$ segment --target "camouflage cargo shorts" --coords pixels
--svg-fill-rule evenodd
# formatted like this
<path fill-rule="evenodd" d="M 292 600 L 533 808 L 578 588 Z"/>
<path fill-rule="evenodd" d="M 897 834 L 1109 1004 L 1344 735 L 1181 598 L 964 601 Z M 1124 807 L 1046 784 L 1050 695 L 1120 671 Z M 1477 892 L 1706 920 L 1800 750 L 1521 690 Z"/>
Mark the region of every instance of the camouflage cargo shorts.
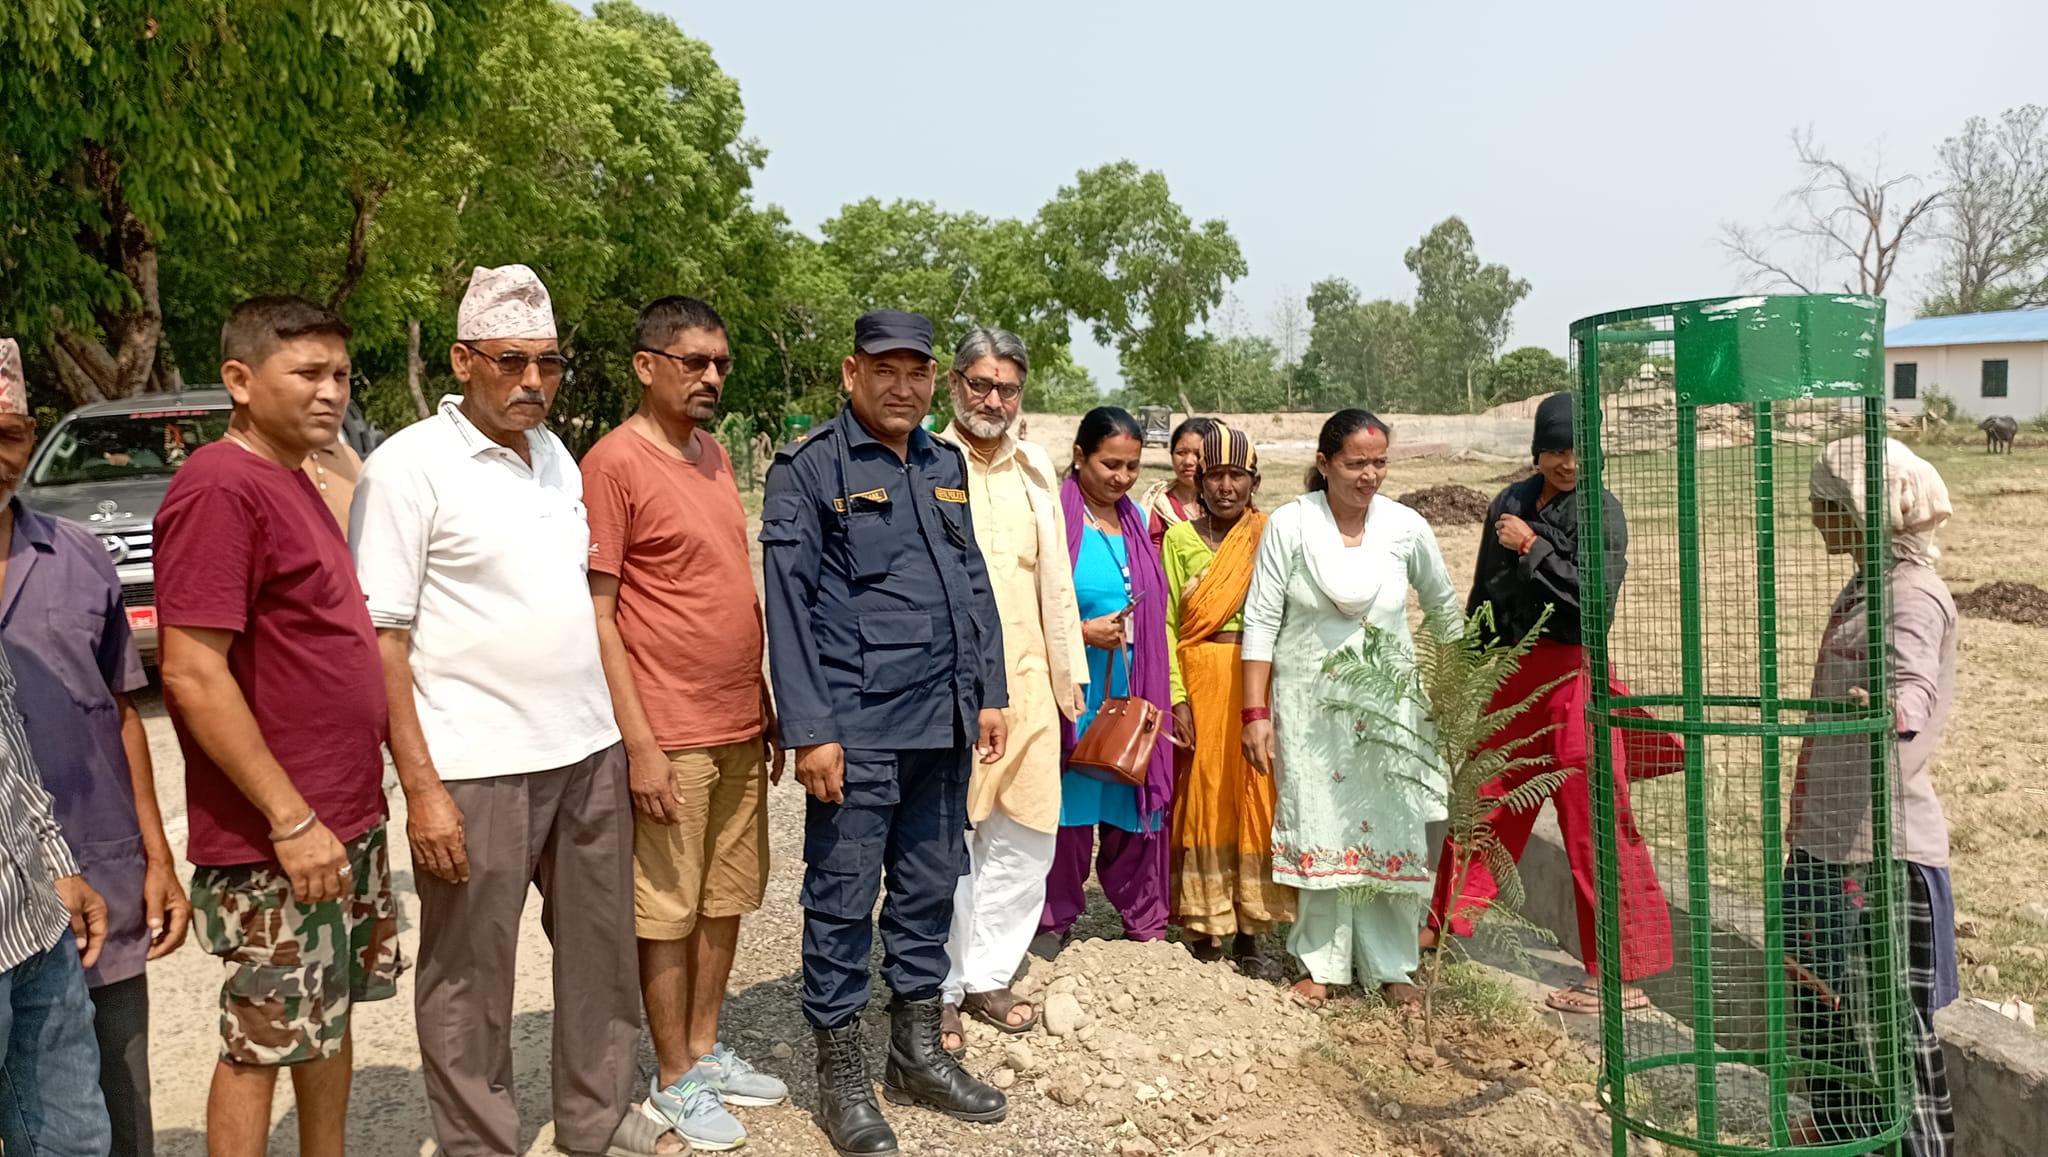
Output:
<path fill-rule="evenodd" d="M 223 958 L 229 969 L 221 993 L 222 1060 L 272 1068 L 335 1056 L 346 1036 L 352 1004 L 393 998 L 403 965 L 397 941 L 396 905 L 391 889 L 385 826 L 381 824 L 344 846 L 351 867 L 351 891 L 339 900 L 310 905 L 293 902 L 288 878 L 276 863 L 195 869 L 191 892 L 196 934 L 208 953 Z"/>

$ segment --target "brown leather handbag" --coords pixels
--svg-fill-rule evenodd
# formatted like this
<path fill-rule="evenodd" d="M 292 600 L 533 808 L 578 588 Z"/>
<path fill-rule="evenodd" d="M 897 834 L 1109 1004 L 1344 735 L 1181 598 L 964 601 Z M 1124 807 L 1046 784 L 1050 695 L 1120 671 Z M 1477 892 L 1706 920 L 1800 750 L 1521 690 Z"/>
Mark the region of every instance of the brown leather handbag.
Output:
<path fill-rule="evenodd" d="M 1068 758 L 1068 768 L 1073 771 L 1101 782 L 1137 787 L 1147 782 L 1150 759 L 1161 736 L 1163 713 L 1159 707 L 1142 697 L 1131 695 L 1106 698 Z M 1123 649 L 1128 681 L 1130 669 L 1129 647 Z"/>

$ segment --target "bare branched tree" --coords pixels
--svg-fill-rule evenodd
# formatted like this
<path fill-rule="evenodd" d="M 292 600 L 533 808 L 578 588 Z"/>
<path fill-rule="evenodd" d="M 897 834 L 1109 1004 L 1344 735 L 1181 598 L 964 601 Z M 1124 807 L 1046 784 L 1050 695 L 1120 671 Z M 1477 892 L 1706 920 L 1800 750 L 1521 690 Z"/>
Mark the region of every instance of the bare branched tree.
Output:
<path fill-rule="evenodd" d="M 1788 288 L 1800 292 L 1822 292 L 1837 286 L 1847 292 L 1883 296 L 1904 253 L 1925 234 L 1944 191 L 1923 192 L 1925 181 L 1912 174 L 1885 176 L 1882 159 L 1876 158 L 1867 174 L 1831 157 L 1807 128 L 1791 136 L 1804 180 L 1784 197 L 1785 216 L 1777 223 L 1761 227 L 1724 224 L 1721 244 L 1733 262 L 1744 269 L 1748 281 L 1758 289 Z"/>
<path fill-rule="evenodd" d="M 1290 286 L 1282 286 L 1276 303 L 1268 317 L 1282 366 L 1292 366 L 1298 364 L 1307 344 L 1310 321 L 1304 298 Z"/>
<path fill-rule="evenodd" d="M 1938 151 L 1944 166 L 1948 194 L 1934 230 L 1941 248 L 1941 264 L 1933 278 L 1922 314 L 1965 313 L 2048 304 L 2048 108 L 2029 105 L 2006 111 L 1995 125 L 1981 117 L 1970 118 L 1960 135 L 1946 140 Z"/>

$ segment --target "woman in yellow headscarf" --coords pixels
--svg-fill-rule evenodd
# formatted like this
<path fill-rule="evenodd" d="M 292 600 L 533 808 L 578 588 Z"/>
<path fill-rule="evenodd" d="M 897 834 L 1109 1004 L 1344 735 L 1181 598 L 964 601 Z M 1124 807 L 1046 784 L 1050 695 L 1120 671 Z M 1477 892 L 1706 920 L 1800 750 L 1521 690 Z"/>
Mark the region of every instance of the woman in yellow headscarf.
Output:
<path fill-rule="evenodd" d="M 1162 543 L 1162 560 L 1170 592 L 1167 621 L 1172 660 L 1175 733 L 1194 744 L 1185 779 L 1175 793 L 1172 826 L 1172 911 L 1197 958 L 1220 959 L 1225 936 L 1234 936 L 1233 954 L 1247 973 L 1264 976 L 1276 966 L 1258 951 L 1257 935 L 1294 916 L 1293 889 L 1274 883 L 1271 867 L 1271 837 L 1275 806 L 1275 784 L 1245 761 L 1241 747 L 1241 614 L 1268 516 L 1251 507 L 1259 482 L 1256 452 L 1244 432 L 1216 423 L 1204 434 L 1195 490 L 1200 512 L 1168 529 Z"/>

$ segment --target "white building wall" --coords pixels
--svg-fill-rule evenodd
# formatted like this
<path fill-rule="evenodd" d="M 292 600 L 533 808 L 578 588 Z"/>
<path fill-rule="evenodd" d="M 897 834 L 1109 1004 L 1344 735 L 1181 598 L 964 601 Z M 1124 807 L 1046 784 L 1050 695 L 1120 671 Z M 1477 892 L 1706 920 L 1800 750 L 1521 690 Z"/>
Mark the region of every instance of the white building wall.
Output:
<path fill-rule="evenodd" d="M 1930 389 L 1938 389 L 1956 402 L 1963 413 L 1977 419 L 2001 414 L 2023 421 L 2048 412 L 2048 342 L 1894 348 L 1886 351 L 1885 395 L 1891 408 L 1916 414 Z M 1999 359 L 2008 361 L 2008 390 L 2006 398 L 1984 398 L 1981 392 L 1982 362 Z M 1893 397 L 1894 367 L 1902 363 L 1917 364 L 1918 396 L 1910 401 Z"/>

